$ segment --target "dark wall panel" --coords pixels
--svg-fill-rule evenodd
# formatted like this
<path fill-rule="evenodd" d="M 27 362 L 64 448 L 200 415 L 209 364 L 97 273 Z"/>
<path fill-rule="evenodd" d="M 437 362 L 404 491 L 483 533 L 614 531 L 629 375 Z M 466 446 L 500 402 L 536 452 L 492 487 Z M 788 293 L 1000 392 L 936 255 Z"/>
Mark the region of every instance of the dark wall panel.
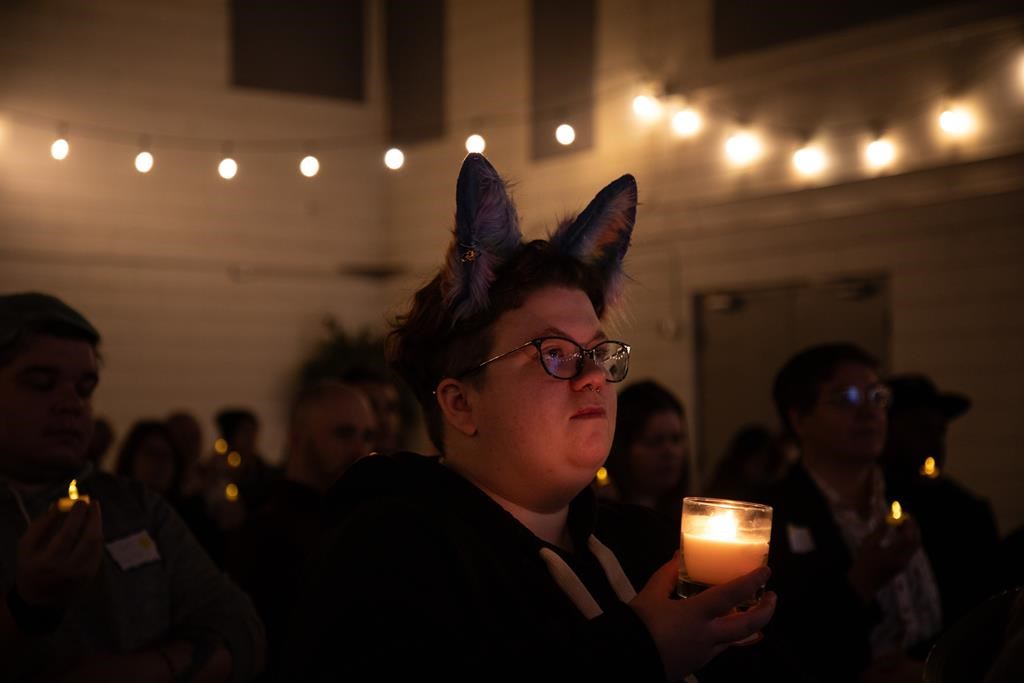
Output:
<path fill-rule="evenodd" d="M 233 85 L 360 101 L 365 100 L 364 31 L 364 0 L 231 0 L 232 80 Z"/>
<path fill-rule="evenodd" d="M 412 143 L 442 137 L 445 130 L 444 46 L 445 0 L 387 0 L 385 9 L 389 108 L 389 125 L 392 142 L 396 144 Z"/>
<path fill-rule="evenodd" d="M 596 5 L 595 0 L 532 0 L 531 11 L 532 58 L 531 63 L 531 133 L 533 158 L 542 158 L 588 148 L 593 145 L 593 126 Z M 576 141 L 568 148 L 555 141 L 554 130 L 564 121 L 575 127 Z"/>

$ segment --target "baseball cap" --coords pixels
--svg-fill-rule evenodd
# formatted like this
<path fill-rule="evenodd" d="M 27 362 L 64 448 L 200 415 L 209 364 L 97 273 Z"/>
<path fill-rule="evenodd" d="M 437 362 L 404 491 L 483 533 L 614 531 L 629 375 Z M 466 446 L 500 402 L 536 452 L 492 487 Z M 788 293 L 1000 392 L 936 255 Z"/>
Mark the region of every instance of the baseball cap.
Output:
<path fill-rule="evenodd" d="M 84 316 L 54 296 L 35 292 L 0 295 L 0 350 L 13 345 L 26 335 L 40 333 L 47 334 L 80 336 L 96 346 L 100 340 L 100 334 Z"/>
<path fill-rule="evenodd" d="M 920 374 L 905 374 L 891 377 L 886 382 L 893 394 L 891 412 L 898 412 L 920 408 L 931 408 L 936 409 L 944 415 L 947 420 L 955 418 L 967 412 L 971 406 L 971 401 L 967 396 L 957 393 L 941 393 L 929 378 Z"/>

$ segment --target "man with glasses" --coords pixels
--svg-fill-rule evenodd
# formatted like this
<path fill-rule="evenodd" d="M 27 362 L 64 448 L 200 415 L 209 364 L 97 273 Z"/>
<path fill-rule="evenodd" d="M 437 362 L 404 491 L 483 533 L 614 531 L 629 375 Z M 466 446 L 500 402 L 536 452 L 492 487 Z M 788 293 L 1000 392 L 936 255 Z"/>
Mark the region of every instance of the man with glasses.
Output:
<path fill-rule="evenodd" d="M 885 441 L 891 390 L 880 381 L 877 360 L 851 344 L 827 344 L 806 349 L 789 360 L 776 376 L 772 394 L 782 423 L 800 447 L 801 458 L 785 477 L 762 496 L 774 509 L 770 564 L 773 568 L 773 586 L 780 596 L 780 605 L 771 636 L 799 650 L 794 653 L 813 680 L 921 680 L 921 665 L 907 654 L 922 656 L 943 623 L 939 594 L 930 559 L 921 544 L 918 525 L 912 514 L 894 518 L 879 460 Z"/>

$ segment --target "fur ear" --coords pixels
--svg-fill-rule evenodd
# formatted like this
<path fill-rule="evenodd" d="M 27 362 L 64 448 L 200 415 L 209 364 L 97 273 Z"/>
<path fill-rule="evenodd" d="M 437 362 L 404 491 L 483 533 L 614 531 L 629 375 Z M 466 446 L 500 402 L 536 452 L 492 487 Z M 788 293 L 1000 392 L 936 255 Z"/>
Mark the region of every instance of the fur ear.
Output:
<path fill-rule="evenodd" d="M 611 304 L 618 297 L 622 278 L 622 263 L 629 246 L 636 216 L 637 188 L 634 177 L 627 174 L 612 182 L 597 194 L 584 211 L 573 220 L 562 223 L 550 239 L 552 246 L 561 251 L 594 268 L 605 282 L 605 298 Z"/>
<path fill-rule="evenodd" d="M 481 154 L 468 154 L 464 161 L 457 181 L 455 226 L 452 242 L 449 248 L 442 283 L 442 292 L 446 306 L 452 313 L 453 321 L 475 314 L 488 306 L 488 290 L 494 279 L 496 270 L 504 260 L 521 245 L 521 237 L 516 210 L 503 181 L 495 169 Z"/>

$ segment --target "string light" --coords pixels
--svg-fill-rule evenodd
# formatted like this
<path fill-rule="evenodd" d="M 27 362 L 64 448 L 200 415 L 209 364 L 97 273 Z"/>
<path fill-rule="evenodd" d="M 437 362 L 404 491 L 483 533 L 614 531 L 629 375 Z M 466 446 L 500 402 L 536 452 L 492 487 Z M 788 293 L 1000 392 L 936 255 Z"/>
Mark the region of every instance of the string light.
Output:
<path fill-rule="evenodd" d="M 975 125 L 974 118 L 970 112 L 962 107 L 954 106 L 945 109 L 939 116 L 939 125 L 944 132 L 951 137 L 956 138 L 961 138 L 973 132 Z"/>
<path fill-rule="evenodd" d="M 694 108 L 687 107 L 674 114 L 671 123 L 673 131 L 678 135 L 684 137 L 691 137 L 700 132 L 703 122 L 701 115 Z"/>
<path fill-rule="evenodd" d="M 824 169 L 827 163 L 825 155 L 819 148 L 808 145 L 797 150 L 793 156 L 793 164 L 795 168 L 801 175 L 808 176 L 814 176 L 820 174 Z"/>
<path fill-rule="evenodd" d="M 393 170 L 397 170 L 403 167 L 405 160 L 405 155 L 399 148 L 391 148 L 386 153 L 384 157 L 384 162 L 387 168 Z"/>
<path fill-rule="evenodd" d="M 225 499 L 230 502 L 234 502 L 238 500 L 239 495 L 239 491 L 237 485 L 233 483 L 230 483 L 225 486 Z"/>
<path fill-rule="evenodd" d="M 50 149 L 51 156 L 56 160 L 61 161 L 67 158 L 70 146 L 66 138 L 60 137 L 53 142 Z"/>
<path fill-rule="evenodd" d="M 135 158 L 134 165 L 136 169 L 139 173 L 145 174 L 152 170 L 154 163 L 154 156 L 149 152 L 144 150 L 144 151 L 139 152 Z"/>
<path fill-rule="evenodd" d="M 318 174 L 320 167 L 317 157 L 310 155 L 306 155 L 300 162 L 299 167 L 302 175 L 308 178 L 312 178 Z"/>
<path fill-rule="evenodd" d="M 661 113 L 662 107 L 661 103 L 659 99 L 650 95 L 642 94 L 637 96 L 633 99 L 632 106 L 634 112 L 637 117 L 643 121 L 650 122 L 659 118 Z"/>
<path fill-rule="evenodd" d="M 227 453 L 228 449 L 228 445 L 227 441 L 222 438 L 217 438 L 214 443 L 214 451 L 219 454 L 223 454 Z"/>
<path fill-rule="evenodd" d="M 726 153 L 729 159 L 737 166 L 745 166 L 749 165 L 759 158 L 762 152 L 762 145 L 760 139 L 755 135 L 748 131 L 740 131 L 729 137 L 726 143 Z"/>
<path fill-rule="evenodd" d="M 892 142 L 883 137 L 879 137 L 868 144 L 865 150 L 865 156 L 868 166 L 874 169 L 883 169 L 891 164 L 895 158 L 895 148 Z"/>
<path fill-rule="evenodd" d="M 465 140 L 465 147 L 468 153 L 483 153 L 486 147 L 486 141 L 480 134 L 472 134 Z"/>
<path fill-rule="evenodd" d="M 632 109 L 638 119 L 646 122 L 657 119 L 667 111 L 671 111 L 671 132 L 679 137 L 691 137 L 700 133 L 706 125 L 701 111 L 685 105 L 686 99 L 670 88 L 664 97 L 657 95 L 665 90 L 648 84 L 642 93 L 632 99 Z M 984 119 L 980 124 L 975 114 L 981 110 L 972 108 L 975 103 L 953 102 L 932 116 L 940 132 L 951 141 L 969 137 L 985 125 Z M 766 141 L 748 129 L 732 134 L 725 143 L 726 157 L 731 164 L 742 167 L 751 165 L 764 155 Z M 863 148 L 864 168 L 875 170 L 890 167 L 903 152 L 891 139 L 879 136 Z M 807 145 L 794 152 L 791 162 L 796 173 L 805 176 L 813 176 L 821 173 L 832 163 L 822 149 Z M 70 152 L 67 123 L 60 123 L 50 149 L 51 158 L 59 161 L 67 158 Z M 135 170 L 146 175 L 155 167 L 155 159 L 147 144 L 141 144 L 134 160 Z M 228 144 L 218 165 L 218 174 L 226 180 L 233 179 L 238 173 L 238 164 L 233 158 Z M 566 146 L 574 144 L 576 137 L 575 129 L 568 123 L 561 123 L 555 129 L 555 137 L 559 144 Z M 300 173 L 309 178 L 319 175 L 319 160 L 311 153 L 300 160 Z M 395 171 L 404 167 L 405 157 L 401 150 L 394 148 L 385 153 L 385 165 Z M 1013 77 L 1024 90 L 1024 54 L 1016 54 L 1012 61 Z M 482 153 L 487 143 L 481 134 L 473 133 L 465 141 L 467 151 Z M 83 126 L 81 131 L 76 123 L 76 136 L 89 138 L 88 132 L 91 127 L 99 131 L 94 137 L 101 139 L 112 134 L 98 126 Z M 249 143 L 266 148 L 278 148 L 289 140 L 254 140 Z M 210 139 L 191 138 L 178 143 L 183 147 L 210 144 Z M 317 143 L 316 150 L 325 144 L 332 148 L 337 147 L 338 140 L 328 138 Z M 0 115 L 0 143 L 4 143 L 7 132 L 4 118 Z M 18 115 L 42 119 L 46 117 L 14 112 Z M 313 149 L 313 142 L 306 142 L 306 149 Z M 171 146 L 175 144 L 174 138 L 169 138 Z"/>
<path fill-rule="evenodd" d="M 558 142 L 564 146 L 571 145 L 575 140 L 576 134 L 574 129 L 570 124 L 564 123 L 556 127 L 555 137 Z"/>
<path fill-rule="evenodd" d="M 238 164 L 232 157 L 224 157 L 218 165 L 218 172 L 221 177 L 226 180 L 232 179 L 236 176 L 238 169 Z"/>

